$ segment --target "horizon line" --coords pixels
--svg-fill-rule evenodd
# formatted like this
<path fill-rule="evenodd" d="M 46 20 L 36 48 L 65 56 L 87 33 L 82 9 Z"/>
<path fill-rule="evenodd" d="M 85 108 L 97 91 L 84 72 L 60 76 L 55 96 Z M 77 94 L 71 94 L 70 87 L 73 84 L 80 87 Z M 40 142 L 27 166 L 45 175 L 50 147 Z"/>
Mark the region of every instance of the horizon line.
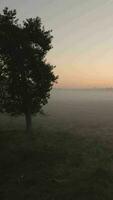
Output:
<path fill-rule="evenodd" d="M 55 88 L 57 87 L 53 87 L 53 89 L 56 89 L 61 90 L 59 89 L 64 90 L 101 90 L 99 89 L 103 90 L 101 89 L 105 90 L 104 89 L 108 90 L 112 90 L 113 88 L 113 87 L 94 87 L 88 88 L 90 87 L 80 88 L 70 88 L 66 87 L 68 88 L 60 87 Z"/>

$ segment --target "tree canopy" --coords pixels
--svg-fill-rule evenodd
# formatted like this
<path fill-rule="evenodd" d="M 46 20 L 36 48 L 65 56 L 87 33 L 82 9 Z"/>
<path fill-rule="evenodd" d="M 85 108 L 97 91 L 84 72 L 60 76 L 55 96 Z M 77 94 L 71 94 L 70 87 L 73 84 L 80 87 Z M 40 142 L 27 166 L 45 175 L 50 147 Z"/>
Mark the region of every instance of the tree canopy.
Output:
<path fill-rule="evenodd" d="M 51 44 L 53 36 L 51 34 L 51 30 L 45 30 L 44 26 L 42 26 L 41 20 L 39 17 L 26 19 L 22 24 L 19 24 L 18 20 L 16 16 L 16 10 L 10 10 L 6 7 L 3 11 L 3 14 L 0 14 L 0 112 L 6 112 L 12 115 L 16 115 L 25 114 L 27 126 L 27 129 L 30 129 L 31 125 L 31 115 L 39 112 L 43 106 L 43 105 L 47 104 L 53 84 L 55 83 L 58 77 L 54 75 L 53 70 L 55 66 L 52 65 L 46 61 L 46 56 L 48 52 L 52 47 L 52 44 Z"/>

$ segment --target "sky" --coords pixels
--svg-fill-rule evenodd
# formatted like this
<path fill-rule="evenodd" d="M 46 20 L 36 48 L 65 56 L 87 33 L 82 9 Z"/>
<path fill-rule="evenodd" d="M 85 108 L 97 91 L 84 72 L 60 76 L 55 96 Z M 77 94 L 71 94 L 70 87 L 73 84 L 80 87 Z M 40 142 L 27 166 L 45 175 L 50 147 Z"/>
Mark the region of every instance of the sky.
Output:
<path fill-rule="evenodd" d="M 61 88 L 92 88 L 109 87 L 113 87 L 113 0 L 0 0 L 0 12 L 6 5 L 11 9 L 17 9 L 17 15 L 20 20 L 27 18 L 39 16 L 42 20 L 42 22 L 46 29 L 51 29 L 54 31 L 52 33 L 54 37 L 52 44 L 53 48 L 48 54 L 47 59 L 50 63 L 56 66 L 55 73 L 59 75 L 59 79 L 56 87 Z"/>

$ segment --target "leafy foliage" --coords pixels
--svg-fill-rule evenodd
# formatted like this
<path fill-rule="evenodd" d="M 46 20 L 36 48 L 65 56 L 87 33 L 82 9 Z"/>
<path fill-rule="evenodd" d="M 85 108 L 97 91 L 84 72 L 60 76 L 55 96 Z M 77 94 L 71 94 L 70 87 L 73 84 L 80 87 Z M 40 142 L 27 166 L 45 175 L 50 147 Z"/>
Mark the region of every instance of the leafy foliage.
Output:
<path fill-rule="evenodd" d="M 7 112 L 12 115 L 16 115 L 24 113 L 24 114 L 29 111 L 30 114 L 34 114 L 40 111 L 43 105 L 47 103 L 50 95 L 50 91 L 53 85 L 56 81 L 58 77 L 54 75 L 53 70 L 54 66 L 46 62 L 46 55 L 52 47 L 51 43 L 52 39 L 51 30 L 47 31 L 42 26 L 41 20 L 39 17 L 27 19 L 20 25 L 16 16 L 16 10 L 8 10 L 8 8 L 3 9 L 3 14 L 0 14 L 0 89 L 0 112 Z"/>

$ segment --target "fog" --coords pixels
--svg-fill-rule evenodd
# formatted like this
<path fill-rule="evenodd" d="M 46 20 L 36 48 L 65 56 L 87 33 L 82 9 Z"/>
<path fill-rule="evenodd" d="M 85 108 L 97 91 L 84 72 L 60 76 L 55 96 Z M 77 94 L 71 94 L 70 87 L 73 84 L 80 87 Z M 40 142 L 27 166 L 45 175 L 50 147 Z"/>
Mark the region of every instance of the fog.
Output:
<path fill-rule="evenodd" d="M 44 111 L 45 115 L 41 115 L 39 114 L 35 117 L 33 119 L 33 125 L 34 129 L 40 130 L 41 129 L 48 131 L 64 131 L 73 133 L 88 134 L 95 134 L 93 135 L 100 134 L 112 134 L 113 132 L 113 90 L 111 89 L 105 89 L 79 90 L 56 89 L 52 90 L 50 98 L 48 104 L 44 107 Z M 15 118 L 9 117 L 8 118 L 7 115 L 4 117 L 1 116 L 0 124 L 0 128 L 3 129 L 20 129 L 24 130 L 25 128 L 25 122 L 24 117 Z"/>
<path fill-rule="evenodd" d="M 57 89 L 52 91 L 50 100 L 49 101 L 48 105 L 46 105 L 44 109 L 46 116 L 44 117 L 42 116 L 38 117 L 39 122 L 41 126 L 48 128 L 53 129 L 55 128 L 73 132 L 78 128 L 83 129 L 88 129 L 89 131 L 95 129 L 97 130 L 102 129 L 108 131 L 113 129 L 113 90 L 111 89 L 106 89 L 78 90 L 69 90 Z"/>

